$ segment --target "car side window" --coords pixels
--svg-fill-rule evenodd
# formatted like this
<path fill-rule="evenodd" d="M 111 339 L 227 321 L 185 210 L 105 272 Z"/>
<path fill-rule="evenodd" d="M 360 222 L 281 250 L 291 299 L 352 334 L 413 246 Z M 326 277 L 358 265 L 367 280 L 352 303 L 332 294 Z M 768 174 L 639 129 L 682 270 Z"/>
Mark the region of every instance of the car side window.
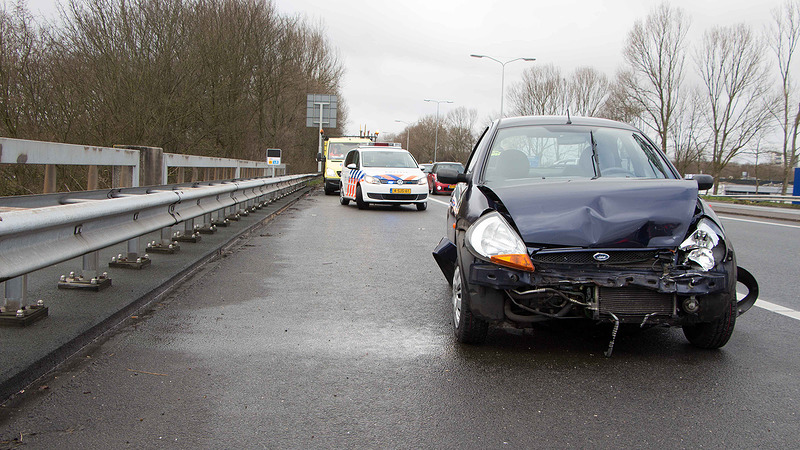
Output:
<path fill-rule="evenodd" d="M 468 173 L 473 173 L 476 165 L 479 158 L 476 157 L 478 147 L 480 146 L 488 131 L 490 127 L 486 127 L 477 141 L 471 153 L 468 161 L 465 172 Z"/>
<path fill-rule="evenodd" d="M 357 163 L 357 158 L 358 152 L 355 150 L 351 150 L 347 155 L 345 159 L 344 165 L 346 168 L 349 164 L 353 163 Z"/>

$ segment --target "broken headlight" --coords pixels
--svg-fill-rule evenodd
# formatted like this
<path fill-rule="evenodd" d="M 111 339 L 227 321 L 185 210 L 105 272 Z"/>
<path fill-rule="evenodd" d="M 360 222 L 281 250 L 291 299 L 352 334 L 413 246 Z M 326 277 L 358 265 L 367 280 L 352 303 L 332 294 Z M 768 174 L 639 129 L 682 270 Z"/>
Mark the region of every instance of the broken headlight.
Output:
<path fill-rule="evenodd" d="M 683 252 L 683 263 L 699 266 L 704 271 L 708 271 L 714 268 L 714 266 L 724 258 L 725 252 L 725 246 L 722 231 L 714 223 L 704 218 L 699 220 L 695 229 L 679 246 L 679 250 Z"/>
<path fill-rule="evenodd" d="M 499 213 L 491 212 L 478 219 L 469 229 L 466 235 L 466 243 L 471 251 L 480 258 L 502 266 L 533 272 L 534 267 L 527 252 L 527 247 L 517 233 Z"/>

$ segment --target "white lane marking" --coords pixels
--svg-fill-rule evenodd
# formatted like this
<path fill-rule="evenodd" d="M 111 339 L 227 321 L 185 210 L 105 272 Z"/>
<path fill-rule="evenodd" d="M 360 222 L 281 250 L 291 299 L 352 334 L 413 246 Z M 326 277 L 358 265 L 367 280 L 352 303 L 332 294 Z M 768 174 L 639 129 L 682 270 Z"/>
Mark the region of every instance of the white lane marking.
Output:
<path fill-rule="evenodd" d="M 800 320 L 800 312 L 759 298 L 754 305 L 755 306 L 796 320 Z M 738 293 L 737 294 L 738 301 L 744 298 L 744 294 Z"/>
<path fill-rule="evenodd" d="M 736 221 L 751 223 L 758 224 L 779 226 L 783 227 L 800 229 L 800 226 L 780 223 L 760 221 L 747 219 L 736 218 L 728 216 L 720 215 L 718 216 L 722 219 Z"/>
<path fill-rule="evenodd" d="M 441 200 L 436 199 L 432 198 L 429 194 L 428 200 L 431 201 L 441 204 L 445 206 L 449 206 L 449 201 L 446 202 Z"/>

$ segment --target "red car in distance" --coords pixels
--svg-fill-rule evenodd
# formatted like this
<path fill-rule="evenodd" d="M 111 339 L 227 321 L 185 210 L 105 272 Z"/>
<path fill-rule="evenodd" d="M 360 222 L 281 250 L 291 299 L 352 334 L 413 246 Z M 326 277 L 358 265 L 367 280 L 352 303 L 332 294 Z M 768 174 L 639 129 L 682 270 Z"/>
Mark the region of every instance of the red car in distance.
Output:
<path fill-rule="evenodd" d="M 429 190 L 430 194 L 448 194 L 452 192 L 456 185 L 452 184 L 442 183 L 438 181 L 437 177 L 439 170 L 443 169 L 454 170 L 460 173 L 464 173 L 464 168 L 462 164 L 457 162 L 438 162 L 433 164 L 433 166 L 427 174 Z"/>

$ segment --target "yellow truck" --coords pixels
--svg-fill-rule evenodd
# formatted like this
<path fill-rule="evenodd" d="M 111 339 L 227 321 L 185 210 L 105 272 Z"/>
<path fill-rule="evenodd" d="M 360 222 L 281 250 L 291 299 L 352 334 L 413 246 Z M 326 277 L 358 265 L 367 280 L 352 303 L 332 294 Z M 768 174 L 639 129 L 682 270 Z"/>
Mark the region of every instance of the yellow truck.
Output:
<path fill-rule="evenodd" d="M 324 190 L 326 195 L 332 195 L 339 190 L 342 163 L 347 153 L 355 147 L 373 142 L 373 138 L 364 136 L 341 136 L 339 137 L 323 137 L 323 152 L 322 157 L 323 165 L 322 170 L 324 181 Z"/>

